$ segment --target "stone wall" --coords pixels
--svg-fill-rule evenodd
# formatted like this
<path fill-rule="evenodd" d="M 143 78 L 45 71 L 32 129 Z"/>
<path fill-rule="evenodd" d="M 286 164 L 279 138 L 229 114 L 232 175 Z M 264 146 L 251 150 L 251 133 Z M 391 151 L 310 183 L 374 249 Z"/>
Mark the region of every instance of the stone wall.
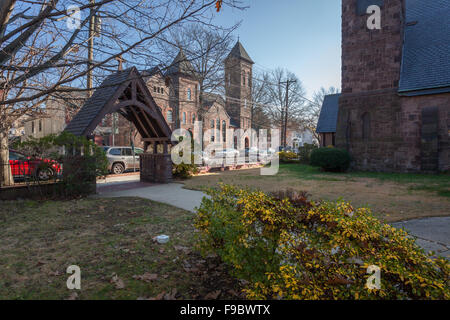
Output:
<path fill-rule="evenodd" d="M 366 26 L 368 15 L 357 14 L 356 5 L 358 0 L 342 0 L 342 94 L 340 98 L 336 142 L 337 147 L 348 149 L 352 156 L 354 169 L 374 171 L 414 172 L 425 171 L 445 171 L 450 169 L 449 151 L 450 105 L 450 94 L 429 95 L 414 97 L 401 97 L 398 93 L 398 84 L 400 76 L 403 34 L 404 1 L 392 0 L 384 0 L 382 10 L 382 30 L 369 30 Z M 424 110 L 430 107 L 439 108 L 435 127 L 425 124 L 422 118 Z M 422 138 L 429 129 L 436 130 L 436 139 L 428 143 Z"/>

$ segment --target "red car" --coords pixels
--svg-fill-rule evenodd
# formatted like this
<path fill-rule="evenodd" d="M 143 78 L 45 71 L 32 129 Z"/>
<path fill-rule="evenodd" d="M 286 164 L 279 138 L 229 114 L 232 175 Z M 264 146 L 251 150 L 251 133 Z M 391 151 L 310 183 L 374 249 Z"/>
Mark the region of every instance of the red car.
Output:
<path fill-rule="evenodd" d="M 57 175 L 61 173 L 61 169 L 60 165 L 56 162 L 52 160 L 46 159 L 32 159 L 17 151 L 13 150 L 9 150 L 9 163 L 11 167 L 12 174 L 15 180 L 27 177 L 33 177 L 37 178 L 42 181 L 46 181 L 52 179 Z"/>

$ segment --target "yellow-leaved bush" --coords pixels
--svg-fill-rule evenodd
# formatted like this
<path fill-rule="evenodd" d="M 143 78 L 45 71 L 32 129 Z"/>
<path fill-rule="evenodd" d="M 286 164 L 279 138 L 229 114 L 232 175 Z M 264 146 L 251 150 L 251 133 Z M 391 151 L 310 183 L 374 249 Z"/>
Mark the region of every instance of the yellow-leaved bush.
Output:
<path fill-rule="evenodd" d="M 199 208 L 195 223 L 198 230 L 198 245 L 204 254 L 215 253 L 230 266 L 233 274 L 246 283 L 245 293 L 248 299 L 449 299 L 449 262 L 443 258 L 433 258 L 416 245 L 414 240 L 404 231 L 382 223 L 372 215 L 368 208 L 354 208 L 346 202 L 309 202 L 305 195 L 293 192 L 270 195 L 258 191 L 242 190 L 232 186 L 222 185 L 217 189 L 208 190 L 209 198 L 205 198 Z M 370 276 L 367 271 L 369 266 L 377 266 L 381 271 L 381 289 L 369 289 L 367 283 Z"/>

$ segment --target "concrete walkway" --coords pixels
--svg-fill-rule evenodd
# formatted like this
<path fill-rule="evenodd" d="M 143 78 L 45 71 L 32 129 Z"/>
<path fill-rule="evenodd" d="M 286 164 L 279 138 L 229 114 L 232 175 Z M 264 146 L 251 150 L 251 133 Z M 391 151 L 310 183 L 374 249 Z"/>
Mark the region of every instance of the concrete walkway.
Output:
<path fill-rule="evenodd" d="M 438 255 L 446 258 L 450 260 L 450 217 L 437 217 L 433 218 L 417 219 L 391 224 L 397 228 L 403 228 L 416 238 L 416 243 L 423 248 L 426 252 L 433 251 Z"/>
<path fill-rule="evenodd" d="M 122 184 L 116 187 L 122 187 L 122 190 L 112 191 L 106 188 L 98 188 L 98 193 L 97 197 L 115 198 L 116 197 L 139 197 L 171 205 L 188 211 L 195 212 L 195 208 L 200 206 L 202 199 L 206 196 L 203 192 L 183 189 L 184 185 L 175 183 L 144 186 L 132 182 L 127 184 Z M 109 187 L 113 187 L 110 184 Z"/>

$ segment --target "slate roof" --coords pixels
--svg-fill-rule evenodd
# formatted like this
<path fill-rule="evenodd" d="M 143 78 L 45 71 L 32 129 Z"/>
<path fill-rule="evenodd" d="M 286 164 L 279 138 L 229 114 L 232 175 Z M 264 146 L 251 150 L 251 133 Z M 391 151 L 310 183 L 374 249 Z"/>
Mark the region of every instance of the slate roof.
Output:
<path fill-rule="evenodd" d="M 208 93 L 204 93 L 203 96 L 203 100 L 202 102 L 203 106 L 207 107 L 211 107 L 216 102 L 224 106 L 225 104 L 223 97 L 218 94 Z"/>
<path fill-rule="evenodd" d="M 228 58 L 230 57 L 234 57 L 245 60 L 246 61 L 252 64 L 254 64 L 253 60 L 252 60 L 243 46 L 240 42 L 241 41 L 237 41 L 236 45 L 233 48 L 228 56 Z"/>
<path fill-rule="evenodd" d="M 406 95 L 415 95 L 433 93 L 450 92 L 450 0 L 435 0 L 431 1 L 417 0 L 406 0 L 406 16 L 402 65 L 399 88 L 399 93 Z"/>
<path fill-rule="evenodd" d="M 168 69 L 166 73 L 166 75 L 179 74 L 191 75 L 196 72 L 195 71 L 192 65 L 185 55 L 184 51 L 181 48 L 178 54 Z"/>
<path fill-rule="evenodd" d="M 329 133 L 336 132 L 338 112 L 339 108 L 339 98 L 341 94 L 334 94 L 330 95 L 325 95 L 317 126 L 316 133 Z"/>
<path fill-rule="evenodd" d="M 123 83 L 127 81 L 134 67 L 120 71 L 107 77 L 100 86 L 89 99 L 64 130 L 78 136 L 84 135 L 85 131 L 103 108 L 109 101 Z"/>

